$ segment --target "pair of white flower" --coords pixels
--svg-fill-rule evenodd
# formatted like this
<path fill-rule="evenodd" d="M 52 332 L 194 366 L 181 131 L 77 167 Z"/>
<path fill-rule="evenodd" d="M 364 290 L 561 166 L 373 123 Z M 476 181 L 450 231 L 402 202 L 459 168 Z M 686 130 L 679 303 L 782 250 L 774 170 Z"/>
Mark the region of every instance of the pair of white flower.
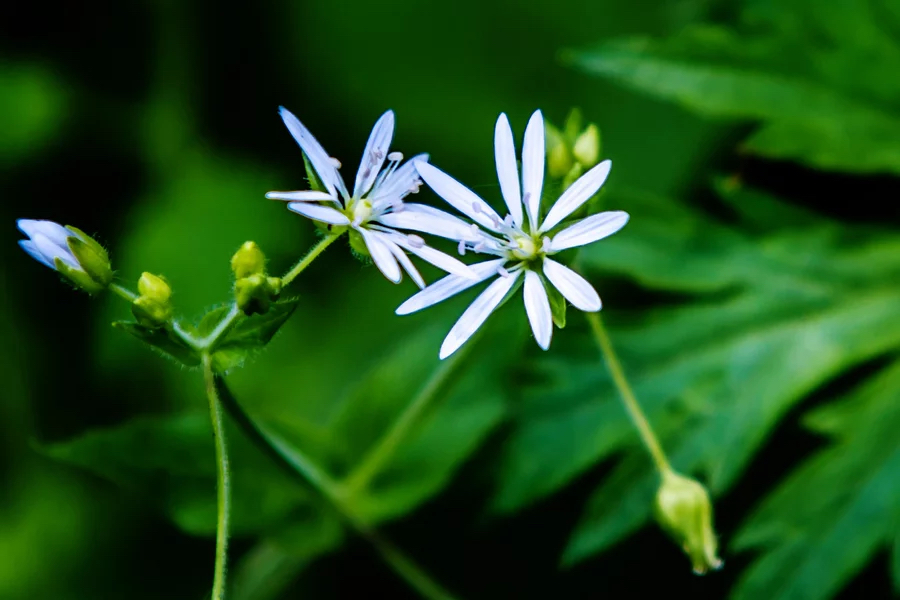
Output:
<path fill-rule="evenodd" d="M 409 314 L 446 299 L 496 275 L 496 279 L 472 303 L 449 332 L 440 349 L 440 359 L 446 358 L 464 344 L 516 287 L 524 282 L 524 306 L 538 345 L 546 351 L 552 338 L 553 318 L 547 285 L 552 285 L 571 304 L 582 311 L 599 311 L 602 301 L 590 284 L 574 271 L 549 257 L 557 252 L 595 242 L 620 230 L 628 221 L 627 213 L 619 211 L 602 212 L 563 227 L 559 226 L 598 191 L 610 173 L 611 161 L 601 162 L 573 183 L 542 218 L 540 205 L 545 169 L 544 125 L 540 110 L 534 113 L 528 123 L 523 144 L 521 183 L 511 127 L 505 114 L 501 114 L 495 127 L 495 158 L 501 192 L 509 213 L 503 218 L 479 196 L 442 171 L 429 164 L 424 153 L 401 165 L 402 154 L 388 151 L 394 128 L 394 114 L 389 110 L 377 122 L 369 138 L 356 177 L 353 194 L 349 194 L 337 169 L 341 164 L 330 156 L 295 116 L 282 107 L 281 117 L 309 160 L 325 191 L 269 192 L 268 198 L 290 201 L 288 209 L 313 219 L 337 227 L 349 227 L 361 237 L 376 265 L 389 280 L 399 282 L 401 265 L 423 289 L 398 307 L 397 314 Z M 494 259 L 469 266 L 428 246 L 418 235 L 401 233 L 398 229 L 417 231 L 457 241 L 460 255 L 468 251 L 494 255 Z M 427 205 L 402 202 L 408 194 L 418 191 L 420 177 L 448 203 L 472 221 L 468 222 Z M 451 273 L 427 288 L 404 249 Z"/>

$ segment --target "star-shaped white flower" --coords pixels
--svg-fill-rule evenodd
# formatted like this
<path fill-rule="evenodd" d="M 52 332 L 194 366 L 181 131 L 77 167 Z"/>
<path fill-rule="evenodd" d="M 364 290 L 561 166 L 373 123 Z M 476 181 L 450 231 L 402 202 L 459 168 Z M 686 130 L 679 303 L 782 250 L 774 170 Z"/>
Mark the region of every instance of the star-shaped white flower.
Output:
<path fill-rule="evenodd" d="M 552 314 L 546 286 L 551 284 L 576 308 L 589 312 L 601 310 L 601 300 L 590 284 L 578 274 L 550 257 L 557 252 L 595 242 L 616 232 L 627 223 L 629 215 L 621 211 L 601 212 L 557 230 L 559 225 L 598 191 L 609 174 L 611 163 L 608 159 L 595 166 L 568 187 L 541 220 L 540 207 L 545 159 L 544 126 L 541 111 L 535 111 L 527 125 L 523 146 L 521 188 L 512 133 L 506 114 L 501 114 L 495 127 L 495 159 L 500 186 L 509 214 L 503 219 L 480 197 L 444 172 L 425 162 L 415 164 L 420 176 L 437 194 L 476 223 L 462 230 L 435 230 L 430 232 L 459 241 L 460 254 L 467 250 L 495 255 L 500 258 L 471 265 L 480 282 L 498 276 L 466 310 L 447 335 L 440 350 L 440 358 L 444 359 L 465 343 L 524 277 L 524 305 L 537 343 L 544 350 L 549 349 L 553 326 Z M 397 315 L 409 314 L 444 300 L 476 284 L 471 280 L 450 274 L 410 298 L 397 309 Z"/>
<path fill-rule="evenodd" d="M 314 220 L 334 226 L 346 226 L 357 232 L 377 267 L 391 282 L 398 283 L 401 279 L 401 265 L 420 288 L 426 285 L 405 250 L 446 271 L 467 280 L 474 280 L 474 274 L 464 263 L 427 245 L 420 236 L 396 231 L 389 218 L 407 211 L 418 214 L 427 222 L 455 218 L 430 207 L 404 203 L 403 198 L 418 191 L 421 182 L 415 167 L 416 161 L 425 164 L 429 156 L 422 154 L 400 166 L 404 156 L 398 152 L 388 153 L 394 129 L 394 113 L 388 110 L 377 121 L 369 137 L 356 177 L 352 196 L 347 190 L 339 172 L 340 162 L 330 156 L 306 128 L 290 111 L 281 106 L 280 113 L 290 132 L 306 155 L 326 191 L 314 190 L 266 193 L 266 198 L 288 201 L 290 210 Z M 389 165 L 382 169 L 387 159 Z"/>

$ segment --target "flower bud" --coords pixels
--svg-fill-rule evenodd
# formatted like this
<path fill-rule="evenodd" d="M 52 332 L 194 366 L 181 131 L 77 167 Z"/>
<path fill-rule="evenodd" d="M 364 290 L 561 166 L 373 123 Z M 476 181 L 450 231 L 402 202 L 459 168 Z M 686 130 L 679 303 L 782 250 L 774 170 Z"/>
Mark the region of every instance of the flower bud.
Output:
<path fill-rule="evenodd" d="M 596 125 L 590 124 L 575 140 L 572 152 L 576 160 L 586 169 L 598 164 L 600 153 L 600 131 Z"/>
<path fill-rule="evenodd" d="M 261 314 L 267 312 L 272 301 L 278 298 L 282 288 L 282 282 L 280 278 L 268 277 L 263 274 L 256 274 L 235 281 L 235 300 L 238 308 L 248 315 L 257 313 Z"/>
<path fill-rule="evenodd" d="M 711 569 L 719 569 L 723 563 L 717 556 L 717 543 L 712 524 L 712 507 L 708 492 L 701 484 L 689 478 L 670 471 L 665 473 L 656 496 L 655 509 L 657 521 L 682 547 L 691 560 L 694 572 L 702 575 Z"/>
<path fill-rule="evenodd" d="M 252 241 L 246 241 L 234 255 L 231 260 L 231 266 L 236 280 L 254 275 L 263 274 L 265 267 L 265 256 L 257 244 Z"/>
<path fill-rule="evenodd" d="M 161 277 L 144 271 L 138 283 L 138 291 L 140 295 L 132 304 L 132 312 L 141 324 L 148 327 L 161 327 L 171 319 L 173 314 L 173 307 L 171 301 L 171 286 Z"/>
<path fill-rule="evenodd" d="M 17 223 L 19 229 L 28 236 L 29 240 L 20 240 L 19 244 L 28 254 L 43 264 L 57 271 L 77 287 L 89 293 L 96 293 L 107 288 L 112 281 L 113 274 L 107 252 L 98 242 L 77 228 L 70 226 L 64 227 L 54 222 L 42 220 L 19 219 Z"/>
<path fill-rule="evenodd" d="M 562 133 L 551 124 L 545 120 L 545 137 L 548 173 L 553 178 L 557 179 L 566 175 L 575 163 L 571 152 L 563 137 Z"/>

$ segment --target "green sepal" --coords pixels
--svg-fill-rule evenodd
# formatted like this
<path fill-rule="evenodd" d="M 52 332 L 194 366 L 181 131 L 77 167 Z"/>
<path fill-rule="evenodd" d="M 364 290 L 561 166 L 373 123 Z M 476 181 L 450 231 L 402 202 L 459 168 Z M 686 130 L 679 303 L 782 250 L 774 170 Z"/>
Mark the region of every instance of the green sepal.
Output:
<path fill-rule="evenodd" d="M 361 234 L 355 230 L 351 229 L 349 233 L 349 244 L 355 255 L 365 260 L 370 259 L 371 256 L 363 238 Z"/>
<path fill-rule="evenodd" d="M 546 282 L 545 287 L 548 297 L 551 309 L 552 319 L 557 328 L 562 329 L 565 327 L 566 323 L 567 302 L 560 292 L 551 284 Z"/>
<path fill-rule="evenodd" d="M 108 254 L 97 242 L 79 230 L 70 226 L 66 227 L 76 234 L 67 238 L 67 244 L 70 251 L 86 274 L 102 289 L 106 288 L 112 281 L 113 275 Z"/>
<path fill-rule="evenodd" d="M 70 282 L 76 287 L 90 294 L 94 294 L 103 291 L 107 287 L 96 282 L 83 270 L 73 268 L 68 265 L 59 258 L 55 258 L 54 263 L 55 267 L 58 273 Z"/>
<path fill-rule="evenodd" d="M 315 170 L 312 166 L 305 152 L 302 152 L 307 179 L 310 187 L 312 191 L 328 192 L 319 178 Z"/>
<path fill-rule="evenodd" d="M 174 360 L 179 363 L 191 367 L 198 366 L 200 362 L 200 356 L 172 332 L 167 329 L 149 327 L 133 322 L 117 321 L 112 324 L 115 328 L 125 331 L 153 348 L 163 355 Z"/>

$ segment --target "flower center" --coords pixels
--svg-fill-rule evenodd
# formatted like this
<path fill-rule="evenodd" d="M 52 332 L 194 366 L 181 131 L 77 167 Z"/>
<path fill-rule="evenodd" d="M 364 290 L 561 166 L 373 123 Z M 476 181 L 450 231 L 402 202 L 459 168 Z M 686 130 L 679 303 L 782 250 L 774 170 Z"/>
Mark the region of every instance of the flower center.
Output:
<path fill-rule="evenodd" d="M 373 213 L 373 208 L 371 202 L 366 199 L 360 199 L 353 203 L 353 204 L 350 208 L 350 215 L 348 215 L 353 223 L 357 225 L 367 222 L 371 217 Z"/>
<path fill-rule="evenodd" d="M 535 240 L 530 237 L 522 235 L 516 235 L 511 237 L 511 246 L 510 253 L 512 257 L 519 260 L 527 261 L 537 257 L 541 247 Z"/>

